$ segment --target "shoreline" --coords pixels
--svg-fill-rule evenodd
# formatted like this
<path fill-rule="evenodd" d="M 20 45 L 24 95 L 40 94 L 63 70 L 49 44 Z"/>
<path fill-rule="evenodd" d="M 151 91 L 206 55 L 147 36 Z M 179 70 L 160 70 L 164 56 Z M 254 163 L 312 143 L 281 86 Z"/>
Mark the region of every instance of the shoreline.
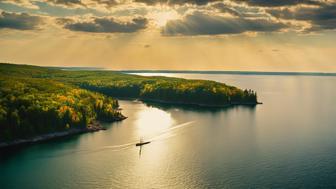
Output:
<path fill-rule="evenodd" d="M 99 121 L 93 121 L 92 123 L 88 124 L 88 126 L 84 128 L 71 129 L 71 130 L 55 132 L 39 135 L 31 138 L 25 139 L 20 139 L 14 140 L 10 142 L 0 142 L 0 150 L 2 149 L 9 148 L 17 146 L 32 144 L 46 141 L 65 137 L 79 134 L 95 132 L 103 130 L 107 130 L 100 123 Z M 136 98 L 118 97 L 114 97 L 119 99 L 120 100 L 137 100 L 142 102 L 143 103 L 150 102 L 154 103 L 158 103 L 172 105 L 177 105 L 196 106 L 204 108 L 225 108 L 233 106 L 255 106 L 259 104 L 263 104 L 262 102 L 250 103 L 243 103 L 233 102 L 229 104 L 223 105 L 216 105 L 196 103 L 189 103 L 169 101 L 153 99 L 143 98 Z M 127 118 L 128 117 L 122 116 L 124 117 L 119 117 L 114 119 L 112 122 L 116 122 L 121 121 Z"/>
<path fill-rule="evenodd" d="M 159 103 L 173 105 L 179 105 L 192 106 L 196 106 L 204 108 L 225 108 L 233 106 L 255 106 L 259 104 L 263 104 L 262 102 L 250 103 L 239 103 L 233 102 L 229 104 L 221 105 L 208 104 L 194 103 L 175 102 L 173 101 L 158 100 L 148 99 L 143 99 L 139 98 L 138 100 L 142 101 L 143 102 L 148 102 Z"/>
<path fill-rule="evenodd" d="M 0 150 L 3 149 L 32 144 L 51 140 L 79 134 L 97 132 L 97 131 L 106 130 L 106 128 L 102 126 L 100 122 L 99 121 L 95 121 L 91 123 L 86 126 L 88 127 L 68 130 L 64 131 L 54 132 L 49 133 L 36 136 L 31 138 L 25 139 L 19 139 L 8 142 L 0 142 Z M 121 117 L 112 122 L 122 121 L 128 117 Z"/>
<path fill-rule="evenodd" d="M 119 100 L 135 100 L 140 101 L 144 103 L 146 102 L 159 103 L 171 105 L 181 105 L 192 106 L 196 106 L 204 108 L 225 108 L 233 106 L 254 106 L 263 104 L 262 102 L 250 103 L 231 102 L 230 104 L 222 105 L 207 104 L 197 103 L 190 103 L 180 102 L 161 100 L 145 98 L 140 98 L 124 97 L 120 97 L 114 96 L 114 98 L 116 98 Z"/>

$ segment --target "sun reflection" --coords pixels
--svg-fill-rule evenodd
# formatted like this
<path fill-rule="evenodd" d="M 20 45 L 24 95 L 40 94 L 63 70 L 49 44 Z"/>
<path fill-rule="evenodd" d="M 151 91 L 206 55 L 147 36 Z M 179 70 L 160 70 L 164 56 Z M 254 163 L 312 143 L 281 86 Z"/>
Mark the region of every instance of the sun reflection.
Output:
<path fill-rule="evenodd" d="M 138 112 L 137 118 L 136 125 L 138 129 L 138 135 L 141 137 L 146 137 L 144 138 L 152 137 L 160 133 L 173 125 L 175 122 L 170 113 L 164 111 L 156 108 L 145 108 L 147 109 L 143 109 L 143 111 Z"/>

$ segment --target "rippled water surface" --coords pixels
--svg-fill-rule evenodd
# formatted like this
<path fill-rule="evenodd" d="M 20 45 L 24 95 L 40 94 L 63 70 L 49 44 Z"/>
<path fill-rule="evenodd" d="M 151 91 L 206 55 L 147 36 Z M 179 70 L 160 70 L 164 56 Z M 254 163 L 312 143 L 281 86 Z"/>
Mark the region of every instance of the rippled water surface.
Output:
<path fill-rule="evenodd" d="M 218 75 L 204 74 L 163 74 L 169 76 L 214 80 L 245 88 L 250 88 L 257 91 L 259 98 L 264 104 L 256 107 L 236 107 L 225 109 L 200 109 L 184 107 L 165 106 L 157 104 L 146 104 L 135 101 L 120 101 L 123 112 L 129 118 L 121 122 L 105 125 L 109 130 L 93 133 L 89 133 L 25 147 L 14 151 L 0 152 L 0 188 L 103 188 L 262 188 L 336 188 L 336 77 L 308 76 Z M 140 149 L 134 145 L 142 137 L 153 142 Z"/>

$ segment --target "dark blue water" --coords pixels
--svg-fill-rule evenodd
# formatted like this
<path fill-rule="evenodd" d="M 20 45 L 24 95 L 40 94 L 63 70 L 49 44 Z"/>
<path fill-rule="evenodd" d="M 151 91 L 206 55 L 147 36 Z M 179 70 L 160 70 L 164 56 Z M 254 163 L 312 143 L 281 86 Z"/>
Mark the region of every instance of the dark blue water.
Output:
<path fill-rule="evenodd" d="M 121 101 L 123 112 L 129 118 L 120 123 L 106 124 L 108 130 L 95 133 L 84 134 L 63 139 L 29 146 L 17 150 L 2 152 L 0 156 L 0 188 L 142 188 L 336 188 L 336 77 L 318 76 L 227 75 L 213 74 L 163 74 L 170 76 L 214 80 L 245 88 L 250 88 L 257 91 L 259 98 L 264 104 L 256 107 L 237 107 L 225 109 L 203 109 L 146 104 L 134 101 Z M 153 142 L 140 149 L 134 146 L 140 137 Z"/>

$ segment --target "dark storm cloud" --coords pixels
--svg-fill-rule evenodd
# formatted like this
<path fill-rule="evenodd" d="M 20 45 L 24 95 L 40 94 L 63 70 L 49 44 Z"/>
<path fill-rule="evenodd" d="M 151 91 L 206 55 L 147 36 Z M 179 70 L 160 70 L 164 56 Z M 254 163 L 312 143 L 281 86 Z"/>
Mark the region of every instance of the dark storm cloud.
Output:
<path fill-rule="evenodd" d="M 1 12 L 0 15 L 0 29 L 7 28 L 11 29 L 24 30 L 32 30 L 37 29 L 39 25 L 43 23 L 43 19 L 41 17 L 37 16 L 30 15 L 26 13 L 17 13 Z"/>
<path fill-rule="evenodd" d="M 211 2 L 217 2 L 222 0 L 133 0 L 136 2 L 144 3 L 148 5 L 163 4 L 175 5 L 192 4 L 201 5 L 205 5 Z"/>
<path fill-rule="evenodd" d="M 330 4 L 325 4 L 318 7 L 299 7 L 295 9 L 291 9 L 287 8 L 283 9 L 269 9 L 268 12 L 272 15 L 277 18 L 292 20 L 306 21 L 311 23 L 313 25 L 312 26 L 311 30 L 328 29 L 336 29 L 336 3 L 328 3 Z"/>
<path fill-rule="evenodd" d="M 243 2 L 248 4 L 249 5 L 254 6 L 271 7 L 288 6 L 296 5 L 300 4 L 313 5 L 318 5 L 322 4 L 325 0 L 236 0 L 236 2 Z"/>
<path fill-rule="evenodd" d="M 138 18 L 134 18 L 130 21 L 119 21 L 114 18 L 95 18 L 94 17 L 92 21 L 87 21 L 83 22 L 79 21 L 75 21 L 70 19 L 58 19 L 58 23 L 63 25 L 64 28 L 74 31 L 90 32 L 97 33 L 132 33 L 146 28 L 149 21 L 145 18 L 139 17 Z"/>
<path fill-rule="evenodd" d="M 169 21 L 163 29 L 162 32 L 165 35 L 207 35 L 230 34 L 237 34 L 247 32 L 269 32 L 278 31 L 289 26 L 282 23 L 276 22 L 271 21 L 267 19 L 248 19 L 240 17 L 236 18 L 219 16 L 213 15 L 209 15 L 199 12 L 195 12 L 192 14 L 188 15 L 182 20 L 177 20 Z"/>

